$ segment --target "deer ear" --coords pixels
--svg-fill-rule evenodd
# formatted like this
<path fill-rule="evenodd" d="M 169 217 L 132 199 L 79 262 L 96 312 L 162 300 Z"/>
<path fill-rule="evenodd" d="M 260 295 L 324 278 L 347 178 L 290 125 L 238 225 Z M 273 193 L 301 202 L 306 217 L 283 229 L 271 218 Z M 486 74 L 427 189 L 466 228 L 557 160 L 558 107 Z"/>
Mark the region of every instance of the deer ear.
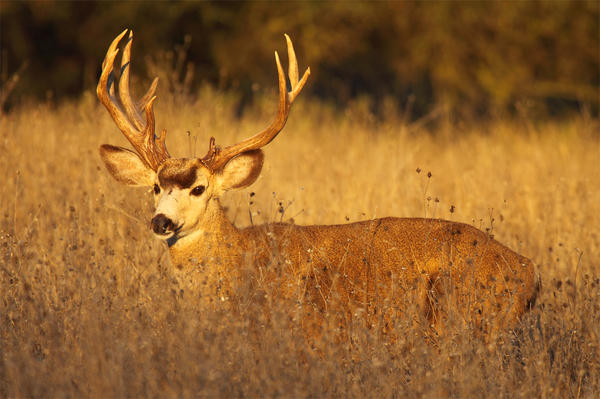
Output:
<path fill-rule="evenodd" d="M 264 158 L 263 150 L 251 150 L 238 155 L 226 163 L 216 175 L 217 181 L 217 185 L 224 191 L 231 189 L 243 188 L 248 186 L 255 182 L 259 175 L 262 169 Z"/>
<path fill-rule="evenodd" d="M 119 182 L 127 185 L 136 186 L 153 186 L 155 179 L 155 172 L 147 166 L 143 162 L 136 153 L 124 148 L 105 144 L 100 147 L 100 155 L 109 173 Z"/>

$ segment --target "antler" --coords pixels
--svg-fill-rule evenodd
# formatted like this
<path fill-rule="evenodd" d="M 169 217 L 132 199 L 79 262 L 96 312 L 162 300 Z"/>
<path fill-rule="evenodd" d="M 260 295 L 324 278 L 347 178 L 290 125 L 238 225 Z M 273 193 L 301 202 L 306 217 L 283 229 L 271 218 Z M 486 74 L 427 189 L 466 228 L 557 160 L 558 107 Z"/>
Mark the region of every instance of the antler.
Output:
<path fill-rule="evenodd" d="M 162 162 L 170 157 L 165 144 L 166 130 L 163 129 L 159 136 L 155 136 L 155 123 L 153 109 L 153 104 L 156 98 L 155 94 L 158 78 L 154 79 L 147 93 L 135 104 L 129 90 L 130 57 L 133 32 L 130 30 L 122 56 L 118 93 L 121 105 L 115 95 L 114 60 L 119 51 L 117 45 L 129 30 L 126 29 L 112 41 L 109 47 L 102 65 L 102 73 L 97 86 L 97 96 L 107 109 L 116 124 L 146 164 L 156 171 Z M 145 122 L 142 116 L 142 110 L 145 115 Z"/>
<path fill-rule="evenodd" d="M 275 119 L 264 131 L 233 145 L 221 149 L 215 145 L 215 141 L 214 136 L 210 138 L 208 153 L 202 158 L 202 162 L 212 171 L 216 171 L 226 164 L 232 158 L 239 154 L 247 151 L 259 149 L 272 141 L 283 128 L 286 122 L 293 102 L 304 86 L 310 74 L 310 68 L 307 68 L 301 80 L 298 79 L 298 66 L 293 46 L 289 36 L 285 34 L 287 45 L 289 64 L 288 73 L 291 86 L 291 90 L 288 93 L 286 85 L 286 79 L 281 66 L 278 54 L 279 53 L 275 52 L 275 59 L 278 71 L 279 87 L 279 102 L 277 114 Z"/>

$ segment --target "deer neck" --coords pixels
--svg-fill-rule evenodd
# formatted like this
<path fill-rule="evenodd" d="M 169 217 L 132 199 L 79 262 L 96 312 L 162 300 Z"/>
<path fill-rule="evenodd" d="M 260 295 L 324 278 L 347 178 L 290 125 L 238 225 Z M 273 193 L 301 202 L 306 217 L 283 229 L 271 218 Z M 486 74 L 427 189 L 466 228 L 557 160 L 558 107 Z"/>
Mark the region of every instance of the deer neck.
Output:
<path fill-rule="evenodd" d="M 244 240 L 238 229 L 226 218 L 224 211 L 219 202 L 218 197 L 208 202 L 204 217 L 196 231 L 169 244 L 169 251 L 172 263 L 177 269 L 198 268 L 219 269 L 223 268 L 234 269 L 229 266 L 238 262 L 244 247 Z"/>
<path fill-rule="evenodd" d="M 198 299 L 207 306 L 228 305 L 234 297 L 235 289 L 240 279 L 240 260 L 245 247 L 244 240 L 240 233 L 226 217 L 217 199 L 209 201 L 202 223 L 197 230 L 173 243 L 169 248 L 172 268 L 172 276 L 184 298 L 194 298 Z"/>

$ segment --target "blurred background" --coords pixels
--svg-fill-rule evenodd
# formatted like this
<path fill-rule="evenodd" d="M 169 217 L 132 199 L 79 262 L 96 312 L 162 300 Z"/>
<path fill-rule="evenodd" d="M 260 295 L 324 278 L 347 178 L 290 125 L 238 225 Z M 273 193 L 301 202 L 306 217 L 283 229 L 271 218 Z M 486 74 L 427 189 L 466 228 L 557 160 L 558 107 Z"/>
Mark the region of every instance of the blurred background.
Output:
<path fill-rule="evenodd" d="M 314 73 L 303 95 L 340 107 L 362 100 L 376 118 L 389 111 L 400 113 L 407 119 L 434 118 L 441 113 L 457 120 L 476 120 L 523 116 L 533 119 L 566 117 L 583 111 L 597 117 L 600 100 L 600 37 L 598 1 L 445 2 L 203 2 L 5 1 L 0 2 L 0 105 L 5 112 L 25 102 L 40 101 L 55 103 L 77 98 L 95 87 L 104 55 L 110 41 L 125 28 L 134 29 L 133 72 L 145 87 L 153 75 L 161 76 L 160 86 L 178 94 L 192 96 L 203 85 L 211 85 L 220 90 L 232 90 L 239 94 L 238 112 L 242 112 L 260 92 L 275 90 L 273 51 L 286 52 L 282 33 L 288 33 L 293 39 L 302 69 L 309 65 Z"/>

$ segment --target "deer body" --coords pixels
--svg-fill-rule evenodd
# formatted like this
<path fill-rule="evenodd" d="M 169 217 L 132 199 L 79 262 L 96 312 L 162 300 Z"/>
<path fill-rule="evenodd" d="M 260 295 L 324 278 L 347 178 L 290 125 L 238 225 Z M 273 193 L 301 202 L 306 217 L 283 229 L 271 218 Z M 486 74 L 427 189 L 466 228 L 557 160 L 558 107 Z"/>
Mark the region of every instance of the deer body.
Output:
<path fill-rule="evenodd" d="M 342 328 L 359 316 L 369 328 L 378 325 L 392 336 L 398 320 L 417 309 L 416 321 L 426 323 L 441 332 L 441 320 L 454 311 L 461 319 L 488 331 L 512 326 L 534 302 L 537 291 L 533 262 L 499 243 L 485 233 L 469 225 L 436 219 L 410 218 L 385 218 L 342 225 L 305 226 L 277 223 L 238 229 L 226 217 L 218 200 L 226 191 L 246 187 L 254 183 L 261 171 L 264 157 L 261 148 L 273 140 L 285 125 L 292 103 L 305 85 L 310 69 L 299 79 L 296 57 L 290 40 L 287 36 L 290 92 L 276 52 L 275 56 L 279 81 L 279 104 L 275 120 L 262 132 L 231 146 L 219 148 L 212 137 L 206 157 L 195 159 L 173 159 L 165 147 L 165 131 L 155 137 L 153 107 L 156 79 L 139 102 L 132 100 L 128 86 L 132 33 L 127 37 L 116 98 L 113 66 L 124 31 L 109 45 L 97 91 L 98 97 L 137 152 L 109 145 L 100 146 L 100 154 L 108 170 L 117 181 L 129 185 L 153 187 L 156 209 L 151 225 L 154 233 L 168 242 L 171 261 L 183 287 L 204 304 L 228 303 L 247 279 L 247 265 L 253 269 L 252 287 L 258 292 L 267 289 L 284 299 L 300 303 L 303 323 L 309 331 L 317 330 L 324 317 L 333 315 Z"/>
<path fill-rule="evenodd" d="M 440 322 L 449 309 L 458 310 L 464 319 L 487 331 L 510 327 L 535 301 L 537 290 L 533 265 L 530 260 L 514 252 L 483 232 L 469 225 L 437 219 L 413 218 L 386 218 L 341 225 L 318 226 L 301 226 L 283 223 L 276 223 L 237 229 L 223 215 L 223 225 L 217 225 L 201 239 L 174 244 L 169 249 L 172 264 L 187 276 L 196 275 L 186 283 L 208 297 L 209 303 L 215 299 L 223 301 L 234 295 L 241 278 L 240 267 L 245 264 L 260 268 L 261 284 L 272 290 L 274 283 L 281 298 L 302 301 L 307 312 L 324 318 L 326 313 L 342 313 L 345 324 L 351 320 L 356 309 L 360 309 L 367 325 L 372 328 L 377 322 L 380 314 L 393 309 L 396 315 L 384 315 L 387 326 L 384 330 L 389 334 L 396 317 L 404 317 L 402 309 L 408 305 L 416 305 L 421 314 L 439 335 L 442 331 Z"/>

